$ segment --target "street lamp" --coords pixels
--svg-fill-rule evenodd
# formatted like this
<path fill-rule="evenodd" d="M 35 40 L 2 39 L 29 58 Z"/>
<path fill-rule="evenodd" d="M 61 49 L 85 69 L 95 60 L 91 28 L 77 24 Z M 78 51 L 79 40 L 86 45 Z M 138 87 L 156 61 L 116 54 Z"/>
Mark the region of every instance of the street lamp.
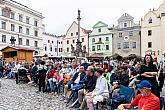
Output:
<path fill-rule="evenodd" d="M 13 37 L 11 37 L 10 42 L 11 40 L 11 45 L 14 45 L 15 47 L 15 43 L 16 39 Z"/>

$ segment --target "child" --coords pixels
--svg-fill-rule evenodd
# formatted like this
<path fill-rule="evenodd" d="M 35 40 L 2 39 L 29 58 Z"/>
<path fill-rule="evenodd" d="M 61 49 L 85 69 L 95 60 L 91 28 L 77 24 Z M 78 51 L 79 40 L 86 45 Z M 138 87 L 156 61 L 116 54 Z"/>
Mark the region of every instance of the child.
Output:
<path fill-rule="evenodd" d="M 59 89 L 60 85 L 63 80 L 63 75 L 61 73 L 60 75 L 58 70 L 56 70 L 53 76 L 54 90 L 54 95 L 56 96 Z"/>

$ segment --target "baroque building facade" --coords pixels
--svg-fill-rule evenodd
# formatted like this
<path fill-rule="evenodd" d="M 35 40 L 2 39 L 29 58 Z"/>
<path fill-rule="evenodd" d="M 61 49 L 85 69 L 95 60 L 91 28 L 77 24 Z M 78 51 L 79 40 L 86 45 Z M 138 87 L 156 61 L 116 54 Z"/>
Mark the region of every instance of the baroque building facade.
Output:
<path fill-rule="evenodd" d="M 72 53 L 73 50 L 74 52 L 76 48 L 76 44 L 78 37 L 78 24 L 74 21 L 69 28 L 66 33 L 66 35 L 63 39 L 63 55 L 66 56 L 73 56 Z M 83 51 L 84 49 L 87 53 L 88 51 L 88 35 L 89 35 L 87 30 L 81 27 L 80 28 L 80 41 L 82 45 Z"/>
<path fill-rule="evenodd" d="M 141 47 L 144 47 L 141 50 L 141 54 L 143 57 L 147 54 L 149 54 L 151 55 L 159 61 L 163 59 L 165 54 L 165 23 L 165 0 L 159 7 L 157 10 L 152 10 L 150 9 L 148 13 L 147 12 L 143 19 L 142 17 L 141 24 L 142 28 L 141 29 L 141 38 L 142 42 L 141 43 Z"/>
<path fill-rule="evenodd" d="M 102 57 L 111 56 L 112 54 L 112 35 L 113 35 L 108 28 L 108 25 L 102 22 L 103 21 L 98 21 L 93 27 L 93 29 L 89 36 L 89 54 L 91 57 L 95 55 L 96 54 L 97 54 Z"/>
<path fill-rule="evenodd" d="M 43 35 L 43 54 L 46 54 L 48 56 L 61 56 L 62 54 L 62 49 L 63 51 L 62 46 L 63 38 L 64 36 L 63 35 L 59 36 L 58 36 L 44 32 Z"/>
<path fill-rule="evenodd" d="M 34 53 L 35 55 L 42 54 L 43 50 L 43 45 L 42 47 L 43 41 L 42 35 L 43 33 L 44 27 L 42 23 L 43 18 L 42 13 L 36 11 L 22 4 L 12 0 L 1 0 L 0 3 L 0 49 L 1 49 L 7 46 L 15 46 L 27 48 L 31 48 L 31 49 L 35 50 Z"/>
<path fill-rule="evenodd" d="M 130 15 L 126 13 L 122 15 L 118 20 L 118 25 L 116 26 L 114 26 L 109 30 L 113 32 L 113 54 L 115 54 L 115 53 L 120 55 L 124 57 L 126 57 L 130 55 L 130 54 L 134 54 L 140 56 L 140 48 L 141 50 L 140 43 L 141 39 L 140 34 L 141 27 L 140 24 L 135 24 L 134 22 L 134 18 Z"/>

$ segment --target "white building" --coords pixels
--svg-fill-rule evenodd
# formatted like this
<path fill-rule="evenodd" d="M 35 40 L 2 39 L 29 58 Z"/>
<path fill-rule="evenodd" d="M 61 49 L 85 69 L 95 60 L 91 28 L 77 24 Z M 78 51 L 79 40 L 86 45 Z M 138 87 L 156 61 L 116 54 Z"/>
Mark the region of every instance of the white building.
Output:
<path fill-rule="evenodd" d="M 76 43 L 78 38 L 78 24 L 74 21 L 69 28 L 66 33 L 66 35 L 63 40 L 63 55 L 67 56 L 71 56 L 71 43 L 73 46 L 75 51 L 76 47 Z M 84 29 L 81 27 L 80 30 L 80 42 L 82 42 L 82 47 L 85 46 L 86 46 L 86 52 L 88 52 L 88 31 Z"/>
<path fill-rule="evenodd" d="M 151 10 L 146 14 L 142 20 L 141 33 L 141 54 L 143 57 L 147 54 L 151 54 L 154 58 L 158 58 L 158 62 L 159 61 L 163 58 L 164 58 L 165 50 L 165 1 L 164 1 L 157 10 Z"/>
<path fill-rule="evenodd" d="M 62 50 L 62 40 L 64 36 L 58 36 L 51 34 L 47 33 L 43 33 L 43 47 L 44 51 L 43 49 L 43 55 L 46 54 L 49 56 L 61 56 Z"/>
<path fill-rule="evenodd" d="M 44 29 L 43 28 L 42 19 L 44 18 L 42 15 L 42 13 L 36 11 L 30 8 L 15 1 L 11 0 L 0 0 L 0 49 L 1 49 L 12 44 L 10 40 L 11 38 L 16 40 L 15 42 L 15 46 L 30 48 L 35 50 L 34 54 L 42 54 L 43 46 L 42 34 Z"/>
<path fill-rule="evenodd" d="M 57 45 L 58 51 L 57 56 L 62 56 L 63 52 L 63 40 L 65 36 L 66 35 L 60 35 L 62 36 L 58 36 L 57 40 L 58 44 Z"/>

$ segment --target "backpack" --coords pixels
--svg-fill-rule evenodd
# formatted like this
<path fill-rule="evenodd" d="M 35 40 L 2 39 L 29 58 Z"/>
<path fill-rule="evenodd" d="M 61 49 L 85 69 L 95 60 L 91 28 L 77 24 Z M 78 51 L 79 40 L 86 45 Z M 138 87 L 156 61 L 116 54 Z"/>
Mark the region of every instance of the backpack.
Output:
<path fill-rule="evenodd" d="M 35 74 L 37 74 L 38 68 L 36 65 L 34 67 L 33 65 L 32 72 L 33 76 Z"/>
<path fill-rule="evenodd" d="M 113 92 L 112 97 L 113 98 L 109 99 L 108 98 L 107 105 L 108 110 L 112 110 L 116 109 L 119 105 L 126 102 L 126 98 L 125 98 L 124 94 L 118 93 L 114 93 Z"/>

